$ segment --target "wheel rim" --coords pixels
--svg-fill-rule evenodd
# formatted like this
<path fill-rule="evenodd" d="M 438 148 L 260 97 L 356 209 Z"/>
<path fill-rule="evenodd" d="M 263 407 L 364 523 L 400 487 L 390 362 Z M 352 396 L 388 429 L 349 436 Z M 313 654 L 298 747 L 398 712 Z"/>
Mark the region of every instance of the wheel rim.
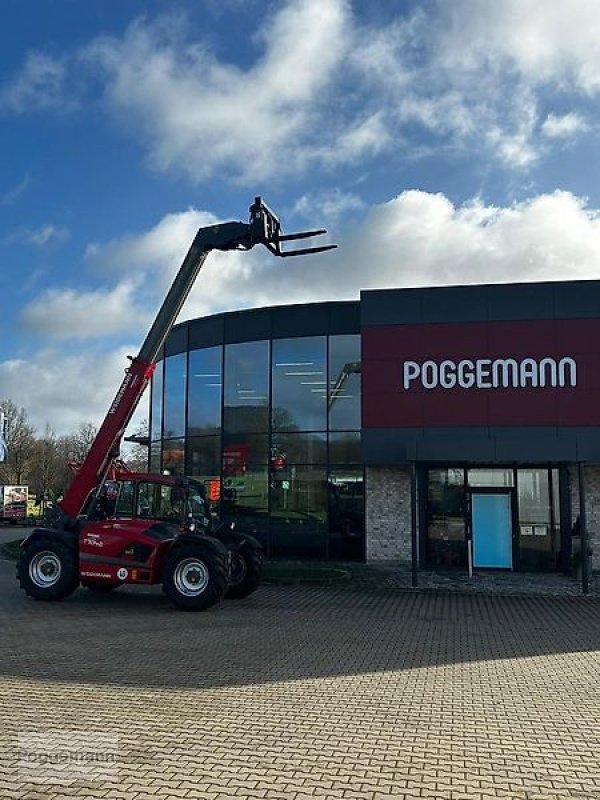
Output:
<path fill-rule="evenodd" d="M 29 564 L 29 576 L 32 582 L 39 588 L 51 588 L 59 581 L 62 571 L 62 566 L 60 560 L 56 554 L 50 551 L 44 551 L 35 555 L 31 560 Z"/>
<path fill-rule="evenodd" d="M 247 573 L 247 564 L 245 558 L 239 553 L 232 553 L 232 557 L 230 573 L 230 586 L 236 586 L 243 582 Z"/>
<path fill-rule="evenodd" d="M 174 583 L 178 591 L 183 595 L 192 597 L 201 594 L 207 587 L 209 580 L 209 571 L 204 562 L 196 558 L 189 558 L 180 562 L 177 566 L 174 573 Z"/>

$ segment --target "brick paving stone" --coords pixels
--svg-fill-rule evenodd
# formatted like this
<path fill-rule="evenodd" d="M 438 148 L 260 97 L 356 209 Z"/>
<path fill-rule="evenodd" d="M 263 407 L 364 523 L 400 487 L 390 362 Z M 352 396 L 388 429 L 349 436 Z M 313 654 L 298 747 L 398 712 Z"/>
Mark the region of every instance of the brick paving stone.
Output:
<path fill-rule="evenodd" d="M 159 590 L 122 590 L 104 598 L 80 591 L 61 604 L 35 604 L 16 590 L 11 565 L 0 564 L 0 800 L 157 800 L 162 797 L 207 800 L 297 800 L 345 798 L 349 800 L 406 800 L 419 797 L 440 800 L 600 800 L 600 599 L 574 596 L 531 596 L 383 591 L 265 586 L 246 600 L 228 602 L 205 614 L 183 614 L 169 609 Z M 20 773 L 17 737 L 19 732 L 105 731 L 118 737 L 119 776 L 110 781 L 39 786 Z"/>

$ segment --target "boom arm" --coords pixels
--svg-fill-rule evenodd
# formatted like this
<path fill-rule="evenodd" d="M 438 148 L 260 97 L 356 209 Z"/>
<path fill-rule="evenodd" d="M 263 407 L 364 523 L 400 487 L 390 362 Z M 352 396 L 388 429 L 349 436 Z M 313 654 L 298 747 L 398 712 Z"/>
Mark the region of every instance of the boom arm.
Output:
<path fill-rule="evenodd" d="M 82 511 L 90 493 L 104 481 L 112 460 L 118 456 L 123 434 L 135 410 L 154 371 L 156 359 L 174 324 L 208 254 L 213 250 L 249 250 L 257 244 L 264 244 L 274 255 L 284 257 L 320 252 L 333 249 L 335 244 L 288 251 L 282 250 L 282 242 L 323 234 L 325 230 L 319 230 L 283 235 L 279 220 L 258 196 L 250 209 L 250 223 L 232 222 L 200 228 L 182 264 L 137 356 L 132 361 L 84 462 L 59 505 L 66 523 L 75 520 Z"/>

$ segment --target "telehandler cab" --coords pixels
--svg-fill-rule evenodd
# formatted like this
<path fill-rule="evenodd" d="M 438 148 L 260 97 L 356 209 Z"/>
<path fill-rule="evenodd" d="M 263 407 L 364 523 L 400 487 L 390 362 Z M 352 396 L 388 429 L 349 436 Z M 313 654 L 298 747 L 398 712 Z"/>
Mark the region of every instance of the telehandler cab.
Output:
<path fill-rule="evenodd" d="M 284 235 L 278 219 L 259 196 L 250 208 L 249 223 L 229 222 L 199 229 L 137 356 L 132 360 L 87 456 L 54 513 L 44 526 L 37 528 L 22 542 L 16 573 L 23 591 L 37 600 L 60 600 L 71 594 L 80 585 L 103 592 L 127 584 L 145 585 L 162 583 L 164 592 L 174 605 L 185 610 L 204 610 L 217 603 L 224 595 L 240 597 L 250 594 L 259 584 L 262 565 L 262 551 L 258 541 L 227 526 L 213 524 L 203 483 L 192 478 L 129 472 L 119 459 L 120 446 L 125 430 L 155 369 L 155 362 L 209 252 L 213 250 L 248 250 L 261 243 L 274 255 L 284 257 L 322 252 L 335 248 L 335 244 L 284 251 L 282 243 L 326 233 L 324 229 Z"/>

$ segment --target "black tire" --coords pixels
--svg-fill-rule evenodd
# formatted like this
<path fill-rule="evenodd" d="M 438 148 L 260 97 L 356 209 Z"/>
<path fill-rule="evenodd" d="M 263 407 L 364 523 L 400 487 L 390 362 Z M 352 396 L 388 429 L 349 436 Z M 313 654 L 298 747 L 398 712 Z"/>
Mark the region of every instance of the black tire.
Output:
<path fill-rule="evenodd" d="M 207 542 L 193 541 L 176 547 L 166 556 L 163 574 L 163 590 L 169 599 L 177 608 L 188 611 L 198 611 L 205 610 L 218 603 L 223 597 L 228 584 L 228 575 L 226 553 L 219 545 L 215 546 Z"/>
<path fill-rule="evenodd" d="M 48 537 L 39 537 L 28 543 L 21 549 L 17 563 L 17 577 L 21 587 L 27 595 L 37 600 L 50 601 L 56 601 L 61 600 L 71 594 L 79 585 L 76 553 L 61 541 L 54 541 Z"/>
<path fill-rule="evenodd" d="M 261 549 L 249 542 L 245 542 L 237 551 L 232 550 L 231 554 L 232 562 L 229 586 L 226 594 L 226 598 L 242 598 L 251 594 L 259 585 L 262 573 L 263 557 Z"/>
<path fill-rule="evenodd" d="M 111 591 L 120 587 L 121 584 L 116 584 L 96 582 L 97 583 L 86 582 L 82 582 L 82 586 L 87 589 L 93 592 L 102 593 L 106 593 Z"/>

